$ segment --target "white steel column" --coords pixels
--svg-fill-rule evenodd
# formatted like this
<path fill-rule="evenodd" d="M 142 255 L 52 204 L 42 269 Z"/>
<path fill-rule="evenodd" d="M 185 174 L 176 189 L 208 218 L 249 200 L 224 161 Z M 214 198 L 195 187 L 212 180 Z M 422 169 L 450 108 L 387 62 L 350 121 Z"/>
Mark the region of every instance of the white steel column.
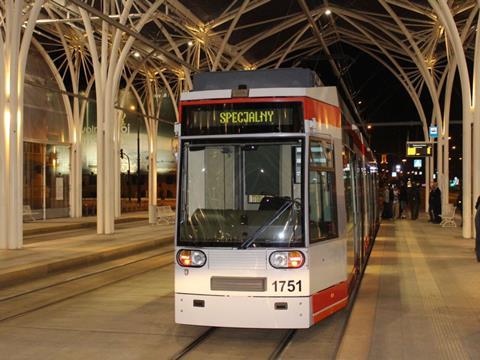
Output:
<path fill-rule="evenodd" d="M 120 148 L 121 128 L 122 120 L 125 116 L 122 110 L 116 110 L 116 121 L 118 122 L 115 127 L 115 135 L 117 140 L 114 143 L 114 151 L 115 155 L 114 160 L 114 165 L 115 167 L 114 172 L 115 176 L 114 181 L 114 213 L 115 218 L 121 217 L 121 167 Z"/>
<path fill-rule="evenodd" d="M 144 100 L 145 104 L 145 109 L 148 116 L 145 117 L 145 122 L 147 131 L 148 141 L 149 166 L 148 169 L 148 183 L 149 189 L 148 193 L 149 211 L 149 224 L 156 224 L 157 220 L 156 212 L 157 200 L 157 149 L 158 127 L 158 121 L 155 119 L 159 117 L 162 103 L 162 98 L 157 98 L 162 94 L 161 90 L 158 86 L 157 79 L 155 73 L 146 71 Z"/>
<path fill-rule="evenodd" d="M 97 48 L 97 43 L 88 13 L 84 9 L 78 8 L 84 22 L 88 38 L 89 48 L 92 58 L 96 81 L 97 113 L 97 234 L 110 234 L 114 232 L 115 203 L 116 192 L 114 184 L 115 180 L 115 161 L 119 155 L 115 153 L 116 144 L 119 140 L 116 131 L 118 124 L 115 114 L 114 106 L 118 93 L 120 80 L 126 59 L 129 55 L 135 39 L 131 36 L 124 42 L 122 38 L 124 33 L 119 29 L 113 30 L 111 26 L 104 21 L 102 23 L 102 28 L 100 48 L 100 57 Z M 135 31 L 139 33 L 164 0 L 157 0 L 141 17 L 134 27 Z M 123 5 L 123 9 L 119 19 L 120 24 L 125 25 L 134 0 L 126 0 Z M 111 5 L 109 1 L 105 0 L 103 4 L 104 12 L 108 13 Z"/>
<path fill-rule="evenodd" d="M 473 88 L 472 104 L 473 118 L 473 192 L 473 198 L 472 205 L 475 205 L 477 199 L 480 195 L 480 13 L 477 20 L 474 59 Z M 477 0 L 478 5 L 480 8 L 480 0 Z M 476 233 L 474 225 L 473 227 L 474 233 Z"/>
<path fill-rule="evenodd" d="M 456 72 L 457 63 L 455 58 L 448 66 L 448 72 L 445 87 L 444 108 L 443 113 L 444 117 L 443 122 L 444 127 L 442 136 L 444 141 L 444 152 L 443 156 L 444 162 L 444 180 L 442 196 L 442 209 L 445 209 L 445 207 L 449 202 L 449 185 L 450 187 L 449 178 L 450 180 L 449 171 L 450 144 L 449 137 L 450 113 L 451 105 L 451 101 L 453 86 L 454 81 Z"/>
<path fill-rule="evenodd" d="M 462 232 L 464 238 L 471 238 L 473 221 L 472 200 L 472 134 L 471 127 L 473 116 L 473 109 L 469 74 L 463 46 L 456 24 L 448 4 L 445 0 L 440 1 L 430 0 L 428 1 L 444 25 L 455 54 L 455 58 L 457 62 L 460 78 L 462 94 L 463 124 L 463 168 L 462 181 L 463 197 L 462 201 L 463 205 L 463 227 Z"/>
<path fill-rule="evenodd" d="M 443 142 L 444 144 L 441 126 L 441 120 L 439 119 L 438 123 L 435 125 L 437 125 L 439 134 L 437 140 L 437 151 L 435 155 L 436 155 L 437 167 L 437 176 L 436 181 L 442 194 L 442 199 L 444 194 L 443 183 L 444 174 L 443 165 Z"/>
<path fill-rule="evenodd" d="M 425 212 L 427 212 L 428 214 L 429 208 L 429 194 L 432 176 L 432 172 L 431 168 L 432 158 L 430 157 L 426 157 L 425 160 L 425 208 Z"/>
<path fill-rule="evenodd" d="M 149 224 L 156 224 L 157 221 L 155 209 L 157 205 L 157 142 L 158 136 L 157 132 L 158 128 L 158 122 L 152 119 L 150 120 L 151 126 L 148 136 L 149 142 L 148 144 L 149 148 L 149 181 Z"/>
<path fill-rule="evenodd" d="M 74 126 L 73 130 L 72 149 L 72 163 L 71 167 L 72 171 L 70 175 L 72 178 L 71 183 L 73 188 L 70 189 L 72 195 L 71 198 L 71 216 L 75 218 L 82 217 L 82 145 L 81 147 L 83 122 L 80 118 L 80 112 L 79 99 L 75 97 L 73 100 Z"/>
<path fill-rule="evenodd" d="M 17 249 L 23 246 L 23 137 L 23 110 L 24 76 L 29 48 L 36 20 L 39 14 L 43 1 L 39 0 L 33 2 L 25 15 L 25 2 L 20 0 L 8 0 L 4 2 L 5 13 L 0 33 L 0 169 L 0 249 Z M 27 20 L 26 27 L 22 28 Z"/>

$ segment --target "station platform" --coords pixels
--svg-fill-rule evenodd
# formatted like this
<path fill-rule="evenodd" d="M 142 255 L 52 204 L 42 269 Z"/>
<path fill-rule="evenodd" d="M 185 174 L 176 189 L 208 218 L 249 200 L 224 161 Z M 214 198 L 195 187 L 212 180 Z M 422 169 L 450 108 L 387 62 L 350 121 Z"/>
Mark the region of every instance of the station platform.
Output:
<path fill-rule="evenodd" d="M 0 250 L 0 288 L 78 267 L 89 265 L 111 260 L 154 249 L 167 244 L 173 244 L 173 225 L 151 225 L 144 219 L 147 214 L 139 213 L 133 213 L 120 218 L 114 234 L 108 235 L 97 235 L 94 226 L 89 226 L 97 220 L 93 218 L 68 219 L 40 221 L 26 225 L 37 234 L 25 237 L 25 244 L 22 249 L 14 250 Z"/>
<path fill-rule="evenodd" d="M 61 218 L 42 220 L 31 221 L 23 223 L 23 232 L 24 236 L 28 236 L 41 234 L 61 231 L 86 228 L 92 228 L 96 227 L 97 217 L 95 216 L 85 216 L 78 218 Z M 139 212 L 133 212 L 125 213 L 115 220 L 116 225 L 117 224 L 132 222 L 137 221 L 148 220 L 148 212 L 144 211 Z"/>
<path fill-rule="evenodd" d="M 443 228 L 436 224 L 427 223 L 427 217 L 421 217 L 418 221 L 398 220 L 394 222 L 384 221 L 381 226 L 370 260 L 337 355 L 338 359 L 472 359 L 480 357 L 480 264 L 476 260 L 473 239 L 462 239 L 461 228 Z"/>

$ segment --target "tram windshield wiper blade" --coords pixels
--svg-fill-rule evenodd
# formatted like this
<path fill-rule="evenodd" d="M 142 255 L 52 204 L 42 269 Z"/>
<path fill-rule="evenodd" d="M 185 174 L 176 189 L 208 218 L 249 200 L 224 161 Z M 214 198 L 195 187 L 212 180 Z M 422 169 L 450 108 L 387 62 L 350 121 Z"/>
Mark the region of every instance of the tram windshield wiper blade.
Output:
<path fill-rule="evenodd" d="M 289 200 L 283 204 L 273 215 L 269 220 L 262 225 L 248 238 L 237 248 L 239 249 L 246 249 L 252 245 L 266 229 L 276 221 L 285 211 L 293 206 L 295 202 L 293 200 Z"/>

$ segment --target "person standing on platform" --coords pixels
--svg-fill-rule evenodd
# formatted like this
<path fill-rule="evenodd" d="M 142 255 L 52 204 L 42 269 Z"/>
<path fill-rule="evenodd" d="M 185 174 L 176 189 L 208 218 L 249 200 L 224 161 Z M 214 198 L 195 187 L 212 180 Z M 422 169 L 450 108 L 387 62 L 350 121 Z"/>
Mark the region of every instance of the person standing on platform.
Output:
<path fill-rule="evenodd" d="M 420 202 L 420 195 L 419 184 L 415 183 L 414 183 L 410 191 L 409 201 L 411 213 L 411 219 L 414 220 L 418 219 Z"/>
<path fill-rule="evenodd" d="M 476 253 L 477 261 L 480 262 L 480 195 L 477 199 L 475 207 L 476 209 L 475 223 L 476 237 L 476 244 L 475 249 Z"/>
<path fill-rule="evenodd" d="M 402 219 L 406 219 L 407 211 L 408 196 L 406 184 L 402 182 L 400 185 L 399 190 L 400 210 L 400 216 Z"/>
<path fill-rule="evenodd" d="M 390 193 L 389 188 L 388 184 L 386 184 L 383 193 L 383 218 L 386 219 L 390 219 L 392 215 L 392 211 Z"/>
<path fill-rule="evenodd" d="M 394 220 L 400 217 L 400 207 L 399 198 L 400 194 L 399 189 L 395 186 L 393 190 L 393 220 Z"/>
<path fill-rule="evenodd" d="M 461 218 L 461 222 L 460 226 L 463 226 L 463 208 L 462 204 L 463 198 L 463 194 L 461 188 L 457 196 L 456 202 L 455 204 L 457 209 L 457 213 L 460 214 Z"/>
<path fill-rule="evenodd" d="M 434 223 L 441 223 L 441 216 L 440 218 L 441 210 L 441 192 L 439 188 L 438 187 L 437 183 L 433 183 L 431 187 L 431 189 L 429 199 L 429 209 L 430 221 Z"/>
<path fill-rule="evenodd" d="M 429 222 L 434 222 L 433 202 L 434 195 L 433 192 L 433 184 L 431 184 L 430 187 L 430 191 L 428 196 L 429 205 L 428 209 L 429 217 Z"/>

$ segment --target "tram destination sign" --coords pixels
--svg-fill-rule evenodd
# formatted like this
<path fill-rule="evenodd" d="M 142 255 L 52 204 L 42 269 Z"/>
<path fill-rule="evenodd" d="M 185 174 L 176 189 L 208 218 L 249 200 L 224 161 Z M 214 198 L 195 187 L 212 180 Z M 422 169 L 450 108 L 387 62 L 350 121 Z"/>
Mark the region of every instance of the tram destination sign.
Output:
<path fill-rule="evenodd" d="M 219 120 L 220 124 L 233 125 L 260 124 L 269 125 L 273 124 L 275 112 L 274 110 L 251 110 L 249 111 L 233 110 L 219 112 Z"/>
<path fill-rule="evenodd" d="M 429 142 L 407 142 L 407 157 L 431 157 L 433 154 L 433 144 Z"/>
<path fill-rule="evenodd" d="M 205 135 L 228 134 L 251 133 L 290 132 L 298 132 L 303 130 L 303 112 L 302 103 L 298 102 L 277 102 L 265 103 L 220 103 L 200 105 L 184 105 L 182 108 L 182 135 Z"/>

